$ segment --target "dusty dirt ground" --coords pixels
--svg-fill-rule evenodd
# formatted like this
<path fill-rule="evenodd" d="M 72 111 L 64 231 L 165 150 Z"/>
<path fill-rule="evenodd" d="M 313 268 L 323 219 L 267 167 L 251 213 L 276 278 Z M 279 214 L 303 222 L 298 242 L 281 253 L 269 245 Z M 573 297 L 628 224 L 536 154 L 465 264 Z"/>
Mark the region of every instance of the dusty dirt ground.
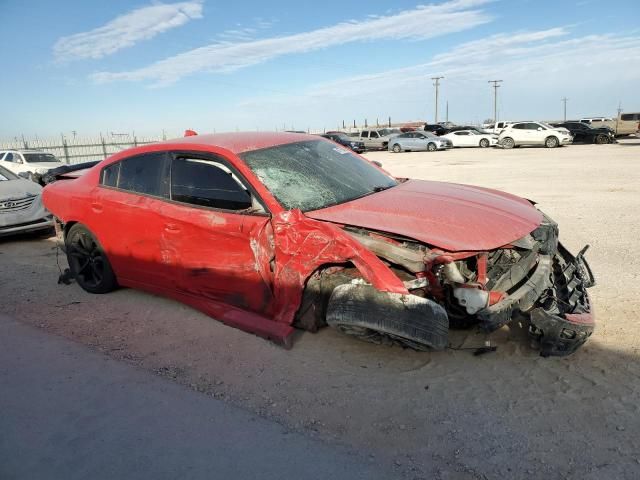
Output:
<path fill-rule="evenodd" d="M 368 154 L 395 175 L 475 184 L 502 189 L 534 200 L 561 225 L 561 239 L 574 253 L 586 243 L 592 245 L 587 255 L 599 283 L 591 292 L 599 323 L 595 334 L 585 347 L 571 357 L 543 359 L 530 349 L 522 332 L 505 328 L 489 337 L 499 350 L 477 358 L 465 350 L 425 353 L 361 343 L 326 328 L 317 334 L 301 334 L 289 352 L 261 339 L 226 326 L 176 302 L 127 289 L 103 296 L 86 294 L 76 285 L 57 285 L 58 270 L 53 240 L 20 238 L 0 241 L 0 300 L 7 315 L 84 344 L 205 393 L 223 399 L 330 442 L 353 447 L 369 455 L 372 462 L 395 465 L 399 477 L 449 479 L 516 479 L 523 478 L 628 479 L 640 477 L 640 394 L 639 333 L 640 295 L 638 241 L 640 234 L 640 140 L 628 140 L 618 145 L 565 147 L 557 149 L 525 148 L 510 150 L 458 150 L 445 152 L 390 154 L 384 151 Z M 481 346 L 487 337 L 471 331 L 452 335 L 453 346 Z"/>

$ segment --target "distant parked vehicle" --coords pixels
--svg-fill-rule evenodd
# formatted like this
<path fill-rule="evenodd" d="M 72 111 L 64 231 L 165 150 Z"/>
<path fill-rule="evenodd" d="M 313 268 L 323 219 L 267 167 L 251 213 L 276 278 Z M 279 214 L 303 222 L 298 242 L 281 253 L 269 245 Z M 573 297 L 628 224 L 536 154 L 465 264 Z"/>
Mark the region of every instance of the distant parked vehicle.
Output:
<path fill-rule="evenodd" d="M 497 144 L 497 136 L 492 134 L 487 134 L 481 133 L 475 130 L 456 130 L 442 136 L 441 138 L 446 138 L 452 142 L 453 147 L 477 147 L 486 148 Z"/>
<path fill-rule="evenodd" d="M 447 129 L 443 126 L 438 124 L 425 124 L 424 129 L 424 131 L 430 132 L 436 135 L 442 135 L 447 133 Z"/>
<path fill-rule="evenodd" d="M 566 122 L 562 123 L 555 123 L 551 125 L 557 128 L 561 127 L 567 129 L 573 137 L 573 143 L 606 144 L 615 142 L 615 136 L 613 131 L 606 127 L 592 127 L 584 123 L 578 122 Z"/>
<path fill-rule="evenodd" d="M 51 215 L 45 210 L 41 199 L 42 187 L 34 182 L 23 179 L 4 167 L 0 166 L 0 236 L 22 233 L 41 232 L 52 229 L 54 223 Z"/>
<path fill-rule="evenodd" d="M 502 131 L 498 138 L 498 144 L 507 149 L 524 145 L 543 145 L 548 148 L 553 148 L 572 143 L 572 137 L 568 130 L 564 128 L 555 128 L 543 122 L 518 122 L 508 126 Z"/>
<path fill-rule="evenodd" d="M 40 177 L 52 169 L 66 165 L 51 154 L 36 150 L 5 150 L 0 152 L 0 165 L 14 173 L 28 179 L 38 182 Z"/>
<path fill-rule="evenodd" d="M 624 136 L 637 133 L 640 129 L 640 113 L 621 113 L 615 122 L 615 132 L 617 136 Z"/>
<path fill-rule="evenodd" d="M 586 118 L 581 118 L 579 122 L 595 127 L 605 127 L 609 128 L 615 132 L 616 124 L 616 120 L 612 118 L 608 117 L 588 117 Z"/>
<path fill-rule="evenodd" d="M 487 124 L 485 128 L 486 131 L 490 131 L 496 134 L 498 134 L 508 126 L 511 124 L 516 123 L 514 122 L 505 121 L 501 121 L 496 123 Z"/>
<path fill-rule="evenodd" d="M 320 135 L 323 137 L 334 141 L 358 153 L 361 153 L 365 151 L 365 146 L 363 142 L 356 139 L 345 134 L 341 132 L 332 132 Z"/>
<path fill-rule="evenodd" d="M 404 133 L 393 138 L 389 143 L 388 150 L 397 153 L 404 151 L 428 151 L 445 150 L 453 147 L 453 145 L 449 139 L 442 137 L 438 137 L 428 132 L 423 132 L 417 131 Z"/>
<path fill-rule="evenodd" d="M 380 128 L 378 129 L 369 129 L 361 131 L 358 140 L 364 143 L 365 147 L 368 149 L 386 149 L 388 146 L 389 140 L 397 135 L 403 133 L 398 129 Z"/>

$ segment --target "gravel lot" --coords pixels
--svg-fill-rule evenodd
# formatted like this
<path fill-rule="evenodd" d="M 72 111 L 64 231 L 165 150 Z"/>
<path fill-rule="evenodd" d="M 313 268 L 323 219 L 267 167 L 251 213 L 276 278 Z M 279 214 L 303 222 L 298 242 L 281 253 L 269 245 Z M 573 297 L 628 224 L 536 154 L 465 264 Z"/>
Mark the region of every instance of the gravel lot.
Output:
<path fill-rule="evenodd" d="M 562 241 L 574 252 L 586 244 L 592 245 L 587 255 L 599 283 L 591 292 L 598 320 L 598 329 L 588 344 L 573 357 L 542 359 L 529 349 L 522 332 L 505 328 L 489 336 L 499 351 L 477 358 L 462 349 L 430 354 L 364 344 L 327 329 L 315 334 L 301 334 L 289 352 L 258 338 L 228 327 L 176 302 L 126 289 L 102 296 L 87 295 L 76 285 L 59 285 L 53 239 L 19 238 L 0 240 L 0 297 L 9 316 L 97 349 L 112 357 L 140 366 L 191 388 L 225 400 L 324 440 L 354 447 L 370 455 L 373 461 L 391 465 L 405 478 L 470 479 L 534 478 L 629 479 L 640 477 L 640 366 L 639 362 L 640 260 L 636 252 L 640 229 L 640 140 L 628 139 L 616 145 L 577 145 L 565 148 L 473 149 L 428 153 L 369 153 L 394 175 L 474 184 L 497 188 L 532 199 L 560 224 Z M 457 346 L 481 346 L 487 337 L 471 331 L 454 333 L 452 343 Z"/>

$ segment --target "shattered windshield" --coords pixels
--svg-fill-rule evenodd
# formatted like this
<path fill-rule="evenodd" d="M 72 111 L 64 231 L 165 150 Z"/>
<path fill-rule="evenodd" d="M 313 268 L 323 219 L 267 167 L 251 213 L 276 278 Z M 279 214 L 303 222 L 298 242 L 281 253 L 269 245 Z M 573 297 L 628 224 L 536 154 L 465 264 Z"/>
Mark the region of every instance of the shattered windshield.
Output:
<path fill-rule="evenodd" d="M 41 153 L 23 153 L 24 160 L 28 163 L 40 163 L 55 162 L 59 162 L 55 156 L 51 154 Z"/>
<path fill-rule="evenodd" d="M 5 168 L 1 166 L 0 167 L 0 181 L 4 181 L 15 180 L 20 178 Z"/>
<path fill-rule="evenodd" d="M 396 180 L 381 171 L 349 150 L 324 140 L 314 140 L 287 144 L 243 153 L 241 157 L 286 210 L 299 209 L 303 211 L 310 211 L 349 201 L 397 185 Z"/>

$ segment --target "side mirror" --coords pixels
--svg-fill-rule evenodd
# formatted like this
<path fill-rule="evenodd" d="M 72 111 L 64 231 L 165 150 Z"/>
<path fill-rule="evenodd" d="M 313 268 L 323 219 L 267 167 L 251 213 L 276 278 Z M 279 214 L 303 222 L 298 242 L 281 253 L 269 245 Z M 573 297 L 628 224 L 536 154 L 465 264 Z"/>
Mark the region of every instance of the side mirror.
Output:
<path fill-rule="evenodd" d="M 19 172 L 18 175 L 20 177 L 27 180 L 30 180 L 30 174 L 27 172 Z"/>
<path fill-rule="evenodd" d="M 538 127 L 537 129 L 538 131 L 542 131 L 543 130 L 542 127 Z"/>
<path fill-rule="evenodd" d="M 378 161 L 373 160 L 373 161 L 370 162 L 377 166 L 381 168 L 383 167 L 382 163 Z"/>

